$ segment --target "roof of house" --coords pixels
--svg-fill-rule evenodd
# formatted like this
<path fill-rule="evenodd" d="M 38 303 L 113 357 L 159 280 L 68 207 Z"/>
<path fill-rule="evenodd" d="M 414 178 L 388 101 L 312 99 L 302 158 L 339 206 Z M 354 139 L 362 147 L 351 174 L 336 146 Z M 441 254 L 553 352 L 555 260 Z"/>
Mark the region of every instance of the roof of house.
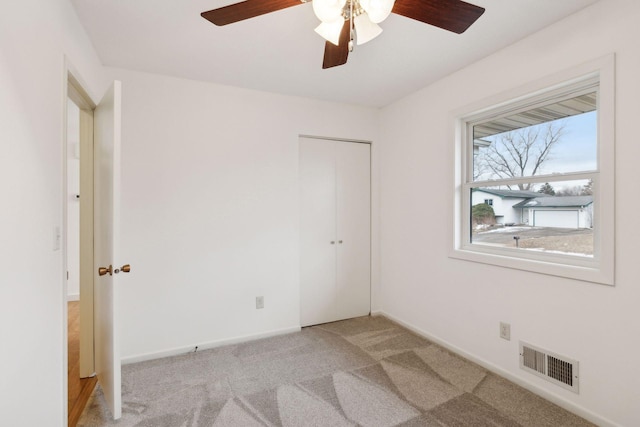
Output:
<path fill-rule="evenodd" d="M 481 188 L 477 188 L 472 191 L 479 191 L 491 194 L 496 195 L 503 198 L 529 198 L 536 197 L 540 195 L 540 193 L 531 191 L 521 190 L 509 190 L 493 189 Z"/>
<path fill-rule="evenodd" d="M 549 207 L 580 207 L 589 205 L 593 203 L 593 196 L 544 196 L 542 197 L 537 197 L 520 202 L 514 205 L 513 208 L 526 208 Z"/>

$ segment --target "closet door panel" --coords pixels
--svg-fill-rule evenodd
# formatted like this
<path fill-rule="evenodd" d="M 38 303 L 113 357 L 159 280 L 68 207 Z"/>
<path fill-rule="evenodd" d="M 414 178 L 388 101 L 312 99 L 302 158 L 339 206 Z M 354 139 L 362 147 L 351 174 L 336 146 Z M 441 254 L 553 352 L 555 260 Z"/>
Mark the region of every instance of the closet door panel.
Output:
<path fill-rule="evenodd" d="M 370 144 L 360 143 L 336 142 L 336 209 L 337 233 L 337 282 L 336 309 L 337 320 L 367 315 L 370 313 L 370 258 L 371 204 L 370 173 Z"/>
<path fill-rule="evenodd" d="M 336 198 L 335 194 L 336 184 L 336 148 L 334 143 L 305 138 L 301 138 L 299 159 L 300 173 L 300 269 L 301 325 L 304 326 L 327 322 L 335 319 L 336 275 Z"/>

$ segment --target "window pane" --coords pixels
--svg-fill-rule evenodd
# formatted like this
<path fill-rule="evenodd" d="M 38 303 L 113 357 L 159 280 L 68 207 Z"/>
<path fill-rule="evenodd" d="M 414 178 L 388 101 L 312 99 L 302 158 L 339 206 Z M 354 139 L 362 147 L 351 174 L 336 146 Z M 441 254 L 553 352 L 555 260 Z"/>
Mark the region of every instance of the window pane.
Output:
<path fill-rule="evenodd" d="M 597 170 L 597 113 L 596 106 L 597 94 L 594 92 L 515 114 L 475 124 L 473 128 L 473 181 L 511 178 Z"/>
<path fill-rule="evenodd" d="M 586 257 L 593 257 L 593 186 L 591 180 L 574 180 L 545 183 L 529 183 L 519 186 L 498 186 L 473 188 L 471 194 L 471 233 L 470 240 L 472 244 L 513 248 L 521 250 L 568 254 Z M 492 199 L 492 204 L 485 203 Z"/>

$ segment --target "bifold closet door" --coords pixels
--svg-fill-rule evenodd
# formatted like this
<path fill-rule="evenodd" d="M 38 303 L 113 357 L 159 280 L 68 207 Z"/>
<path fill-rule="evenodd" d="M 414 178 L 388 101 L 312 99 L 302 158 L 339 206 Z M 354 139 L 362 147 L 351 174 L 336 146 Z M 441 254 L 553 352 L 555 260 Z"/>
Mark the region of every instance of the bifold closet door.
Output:
<path fill-rule="evenodd" d="M 370 229 L 371 206 L 370 201 L 370 144 L 359 143 L 336 142 L 336 235 L 338 240 L 336 248 L 337 252 L 336 297 L 336 320 L 368 315 L 370 311 Z"/>
<path fill-rule="evenodd" d="M 300 163 L 301 217 L 300 230 L 301 324 L 305 326 L 366 315 L 370 312 L 370 157 L 369 144 L 353 143 L 306 138 L 300 138 Z"/>
<path fill-rule="evenodd" d="M 300 138 L 299 172 L 301 205 L 300 230 L 301 325 L 305 326 L 326 322 L 333 317 L 335 298 L 336 266 L 335 236 L 336 222 L 336 203 L 335 188 L 336 184 L 335 167 L 335 144 L 331 142 Z"/>

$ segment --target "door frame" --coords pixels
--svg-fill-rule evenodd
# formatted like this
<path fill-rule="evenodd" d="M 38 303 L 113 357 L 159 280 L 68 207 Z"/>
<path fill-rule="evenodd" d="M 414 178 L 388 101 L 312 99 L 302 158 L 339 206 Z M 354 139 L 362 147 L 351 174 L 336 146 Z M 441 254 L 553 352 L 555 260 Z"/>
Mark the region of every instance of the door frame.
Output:
<path fill-rule="evenodd" d="M 68 316 L 68 289 L 67 285 L 68 251 L 67 231 L 68 227 L 68 164 L 67 160 L 68 152 L 67 107 L 70 98 L 80 109 L 80 144 L 88 145 L 92 150 L 80 150 L 80 165 L 81 171 L 80 182 L 81 206 L 80 229 L 80 272 L 80 318 L 81 322 L 80 341 L 80 373 L 82 378 L 95 375 L 94 369 L 93 304 L 93 214 L 93 111 L 96 106 L 88 92 L 82 78 L 68 58 L 64 56 L 62 103 L 62 213 L 62 229 L 60 233 L 62 254 L 61 282 L 62 296 L 63 363 L 62 367 L 63 373 L 63 426 L 68 423 L 68 334 L 67 330 Z"/>

